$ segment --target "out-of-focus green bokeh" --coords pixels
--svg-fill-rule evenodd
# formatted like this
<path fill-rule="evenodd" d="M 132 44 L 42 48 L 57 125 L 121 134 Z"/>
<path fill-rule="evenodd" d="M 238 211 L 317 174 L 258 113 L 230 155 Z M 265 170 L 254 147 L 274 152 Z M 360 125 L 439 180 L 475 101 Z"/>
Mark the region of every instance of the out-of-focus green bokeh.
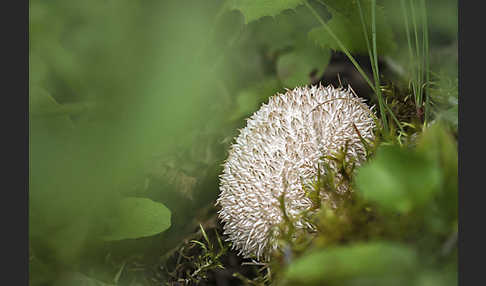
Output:
<path fill-rule="evenodd" d="M 215 131 L 225 112 L 226 96 L 217 86 L 220 77 L 215 62 L 218 55 L 208 53 L 217 46 L 218 38 L 210 33 L 214 16 L 222 1 L 135 1 L 121 0 L 53 1 L 31 0 L 30 5 L 30 200 L 30 224 L 29 231 L 32 253 L 45 261 L 69 265 L 75 263 L 88 243 L 105 235 L 110 223 L 108 217 L 118 209 L 118 205 L 124 194 L 129 193 L 142 181 L 146 172 L 146 162 L 156 155 L 169 155 L 180 149 L 187 149 L 197 143 L 194 135 L 210 127 Z"/>

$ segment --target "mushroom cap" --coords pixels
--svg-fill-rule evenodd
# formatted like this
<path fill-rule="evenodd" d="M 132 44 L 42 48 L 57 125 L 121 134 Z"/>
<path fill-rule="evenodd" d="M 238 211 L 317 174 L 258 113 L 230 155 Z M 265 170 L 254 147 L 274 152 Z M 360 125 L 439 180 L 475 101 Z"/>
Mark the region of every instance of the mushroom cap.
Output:
<path fill-rule="evenodd" d="M 295 220 L 295 228 L 306 228 L 306 223 L 299 220 L 298 215 L 312 207 L 312 202 L 306 195 L 305 187 L 316 181 L 320 164 L 325 163 L 335 171 L 336 163 L 326 157 L 346 148 L 345 160 L 355 162 L 357 166 L 366 159 L 366 149 L 361 139 L 373 140 L 374 136 L 373 132 L 375 125 L 373 108 L 369 108 L 362 98 L 357 97 L 349 86 L 346 89 L 320 86 L 298 87 L 281 94 L 276 94 L 247 120 L 247 125 L 243 128 L 231 147 L 220 178 L 220 194 L 216 204 L 220 206 L 219 217 L 223 224 L 224 234 L 244 258 L 268 259 L 270 252 L 277 248 L 278 233 L 275 229 L 284 219 L 279 199 L 283 196 L 286 214 Z M 338 173 L 337 178 L 337 191 L 343 193 L 349 191 L 347 184 L 339 184 L 340 178 Z M 321 197 L 328 198 L 324 192 Z"/>

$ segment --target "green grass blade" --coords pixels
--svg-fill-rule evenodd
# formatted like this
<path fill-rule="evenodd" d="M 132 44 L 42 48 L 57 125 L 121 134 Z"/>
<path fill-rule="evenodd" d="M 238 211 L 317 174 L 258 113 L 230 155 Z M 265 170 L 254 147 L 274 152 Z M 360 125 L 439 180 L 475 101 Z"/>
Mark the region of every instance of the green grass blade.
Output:
<path fill-rule="evenodd" d="M 411 40 L 410 33 L 408 18 L 407 11 L 405 3 L 405 0 L 401 0 L 401 3 L 404 21 L 404 25 L 406 33 L 407 43 L 408 43 L 409 55 L 411 61 L 415 60 L 414 59 L 413 53 Z"/>
<path fill-rule="evenodd" d="M 422 107 L 422 81 L 423 77 L 422 64 L 422 59 L 419 46 L 419 41 L 417 23 L 417 19 L 414 2 L 415 1 L 411 0 L 410 2 L 412 22 L 414 30 L 415 46 L 417 62 L 417 72 L 416 87 L 417 91 L 415 95 L 415 100 L 417 108 L 417 109 L 421 107 Z"/>
<path fill-rule="evenodd" d="M 344 53 L 348 57 L 355 67 L 365 80 L 372 89 L 372 90 L 376 92 L 375 90 L 375 86 L 374 86 L 369 78 L 366 74 L 361 67 L 350 53 L 348 49 L 347 49 L 324 21 L 322 18 L 313 7 L 309 4 L 307 0 L 303 2 L 316 18 L 323 27 L 336 42 Z"/>
<path fill-rule="evenodd" d="M 423 49 L 424 49 L 423 53 L 425 69 L 425 83 L 424 87 L 425 105 L 424 110 L 425 108 L 425 122 L 428 122 L 430 119 L 430 98 L 429 93 L 430 75 L 429 42 L 428 30 L 427 11 L 425 0 L 421 0 L 421 6 L 423 21 L 422 25 L 423 29 Z"/>
<path fill-rule="evenodd" d="M 373 57 L 371 50 L 370 44 L 369 42 L 369 38 L 367 30 L 366 23 L 361 5 L 360 0 L 358 0 L 357 3 L 363 30 L 363 33 L 365 38 L 368 54 L 371 61 L 372 61 Z M 374 71 L 374 67 L 372 63 L 372 68 Z"/>
<path fill-rule="evenodd" d="M 375 90 L 379 103 L 380 107 L 380 111 L 383 123 L 385 130 L 388 130 L 388 124 L 385 109 L 383 98 L 381 92 L 379 76 L 378 61 L 377 49 L 376 42 L 376 0 L 371 0 L 371 14 L 372 26 L 371 24 L 372 32 L 372 38 L 373 64 L 375 68 L 373 69 L 376 89 Z"/>

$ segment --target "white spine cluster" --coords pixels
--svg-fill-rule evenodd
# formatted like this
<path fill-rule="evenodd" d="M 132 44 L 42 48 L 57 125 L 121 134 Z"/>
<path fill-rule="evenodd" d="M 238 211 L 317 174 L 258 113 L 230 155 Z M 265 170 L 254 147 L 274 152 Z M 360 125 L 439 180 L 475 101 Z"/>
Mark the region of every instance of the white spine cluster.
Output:
<path fill-rule="evenodd" d="M 372 140 L 374 126 L 373 111 L 350 89 L 316 86 L 309 87 L 299 87 L 274 96 L 247 120 L 247 126 L 243 129 L 230 150 L 221 176 L 220 187 L 221 193 L 216 203 L 222 207 L 218 214 L 224 225 L 224 233 L 235 248 L 246 258 L 266 259 L 270 250 L 278 247 L 272 228 L 282 222 L 283 216 L 279 198 L 283 195 L 287 214 L 295 219 L 298 214 L 312 206 L 311 200 L 307 198 L 303 187 L 316 179 L 319 164 L 324 162 L 335 169 L 334 163 L 324 157 L 328 155 L 333 155 L 347 145 L 346 161 L 351 158 L 358 163 L 366 159 L 366 151 L 361 140 Z M 341 186 L 338 191 L 345 192 L 348 188 Z M 297 222 L 296 227 L 304 227 L 303 223 Z"/>

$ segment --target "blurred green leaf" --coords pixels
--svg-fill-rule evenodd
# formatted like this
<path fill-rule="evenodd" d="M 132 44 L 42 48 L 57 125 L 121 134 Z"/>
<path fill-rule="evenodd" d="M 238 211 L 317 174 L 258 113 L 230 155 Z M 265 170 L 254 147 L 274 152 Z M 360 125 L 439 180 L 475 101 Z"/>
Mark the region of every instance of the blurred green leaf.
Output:
<path fill-rule="evenodd" d="M 382 146 L 377 151 L 375 158 L 359 169 L 356 178 L 356 184 L 358 189 L 366 199 L 377 203 L 384 209 L 406 213 L 413 209 L 416 206 L 420 206 L 426 203 L 439 190 L 441 179 L 441 175 L 436 161 L 426 157 L 415 151 L 402 148 L 395 146 Z"/>
<path fill-rule="evenodd" d="M 229 120 L 236 120 L 246 116 L 250 115 L 258 109 L 261 103 L 271 96 L 278 92 L 281 87 L 279 81 L 273 78 L 269 78 L 264 80 L 260 83 L 250 87 L 246 89 L 241 90 L 236 96 L 236 108 Z"/>
<path fill-rule="evenodd" d="M 444 121 L 454 128 L 457 132 L 458 124 L 458 82 L 457 73 L 454 77 L 449 75 L 443 71 L 435 75 L 435 82 L 432 83 L 429 89 L 429 94 L 432 104 L 432 112 L 434 113 L 434 117 L 440 121 Z M 457 72 L 457 64 L 456 67 L 456 74 Z"/>
<path fill-rule="evenodd" d="M 458 285 L 457 272 L 455 271 L 431 271 L 430 270 L 419 273 L 415 279 L 417 281 L 412 285 L 421 286 L 453 286 Z"/>
<path fill-rule="evenodd" d="M 259 96 L 258 91 L 256 91 L 252 89 L 246 89 L 248 90 L 243 90 L 238 93 L 236 97 L 236 103 L 237 107 L 235 113 L 233 113 L 232 119 L 238 119 L 251 113 L 258 109 Z"/>
<path fill-rule="evenodd" d="M 103 236 L 103 240 L 117 240 L 138 238 L 157 234 L 169 228 L 171 224 L 171 211 L 162 204 L 146 198 L 126 198 L 121 200 L 118 210 L 113 216 L 109 218 L 110 223 L 107 230 Z"/>
<path fill-rule="evenodd" d="M 280 51 L 290 47 L 294 47 L 302 45 L 301 41 L 309 41 L 306 32 L 315 27 L 319 26 L 319 22 L 313 17 L 311 15 L 307 7 L 302 5 L 292 10 L 286 10 L 272 18 L 269 17 L 258 20 L 247 27 L 252 30 L 252 36 L 251 40 L 261 45 L 267 46 L 270 52 Z"/>
<path fill-rule="evenodd" d="M 359 278 L 371 278 L 394 277 L 409 273 L 414 267 L 417 262 L 415 251 L 403 245 L 384 242 L 371 242 L 369 243 L 358 243 L 351 245 L 328 248 L 313 252 L 300 258 L 292 263 L 285 272 L 285 278 L 289 280 L 291 285 L 314 283 L 330 283 L 330 285 L 341 285 L 348 280 Z"/>
<path fill-rule="evenodd" d="M 276 16 L 281 12 L 288 9 L 294 9 L 299 5 L 303 3 L 303 0 L 229 0 L 230 9 L 236 9 L 241 11 L 245 17 L 245 23 L 251 22 L 265 16 Z"/>
<path fill-rule="evenodd" d="M 328 26 L 350 52 L 366 54 L 368 50 L 363 32 L 359 9 L 355 1 L 347 1 L 325 0 L 323 1 L 332 17 L 327 23 Z M 387 54 L 395 50 L 396 46 L 391 28 L 388 24 L 385 15 L 383 7 L 377 5 L 376 10 L 377 48 L 378 54 L 382 55 Z M 337 43 L 327 32 L 325 28 L 321 27 L 313 28 L 308 35 L 319 45 L 326 48 L 330 48 L 334 50 L 341 50 Z M 371 44 L 371 5 L 369 0 L 362 0 L 361 4 L 370 42 Z"/>
<path fill-rule="evenodd" d="M 329 49 L 323 49 L 304 39 L 295 50 L 279 57 L 277 64 L 277 72 L 278 76 L 285 86 L 289 88 L 293 88 L 299 86 L 311 84 L 311 73 L 314 72 L 314 78 L 320 78 L 330 60 L 331 52 Z"/>
<path fill-rule="evenodd" d="M 438 196 L 439 201 L 444 213 L 447 213 L 449 217 L 448 219 L 453 221 L 457 219 L 458 209 L 458 154 L 457 145 L 455 140 L 445 126 L 439 122 L 438 122 L 427 127 L 422 134 L 418 141 L 417 149 L 425 157 L 438 162 L 438 169 L 441 173 L 442 177 L 441 186 L 441 191 Z"/>
<path fill-rule="evenodd" d="M 29 198 L 30 218 L 29 233 L 36 251 L 53 256 L 50 262 L 58 260 L 69 264 L 78 252 L 86 251 L 84 241 L 96 240 L 101 227 L 100 219 L 113 212 L 120 192 L 133 194 L 135 187 L 131 184 L 146 176 L 143 164 L 155 154 L 170 153 L 176 146 L 187 149 L 193 143 L 185 138 L 195 130 L 201 130 L 207 122 L 207 111 L 218 104 L 206 104 L 214 100 L 214 79 L 207 72 L 207 62 L 195 60 L 194 48 L 207 40 L 210 19 L 206 3 L 183 3 L 176 1 L 66 1 L 54 0 L 50 1 L 31 1 L 30 32 L 31 77 L 30 86 Z M 153 231 L 168 227 L 167 222 L 161 221 Z M 97 107 L 92 112 L 81 112 L 92 103 Z M 162 188 L 157 196 L 168 196 Z M 217 114 L 210 119 L 221 121 Z M 197 82 L 210 83 L 202 87 Z"/>

